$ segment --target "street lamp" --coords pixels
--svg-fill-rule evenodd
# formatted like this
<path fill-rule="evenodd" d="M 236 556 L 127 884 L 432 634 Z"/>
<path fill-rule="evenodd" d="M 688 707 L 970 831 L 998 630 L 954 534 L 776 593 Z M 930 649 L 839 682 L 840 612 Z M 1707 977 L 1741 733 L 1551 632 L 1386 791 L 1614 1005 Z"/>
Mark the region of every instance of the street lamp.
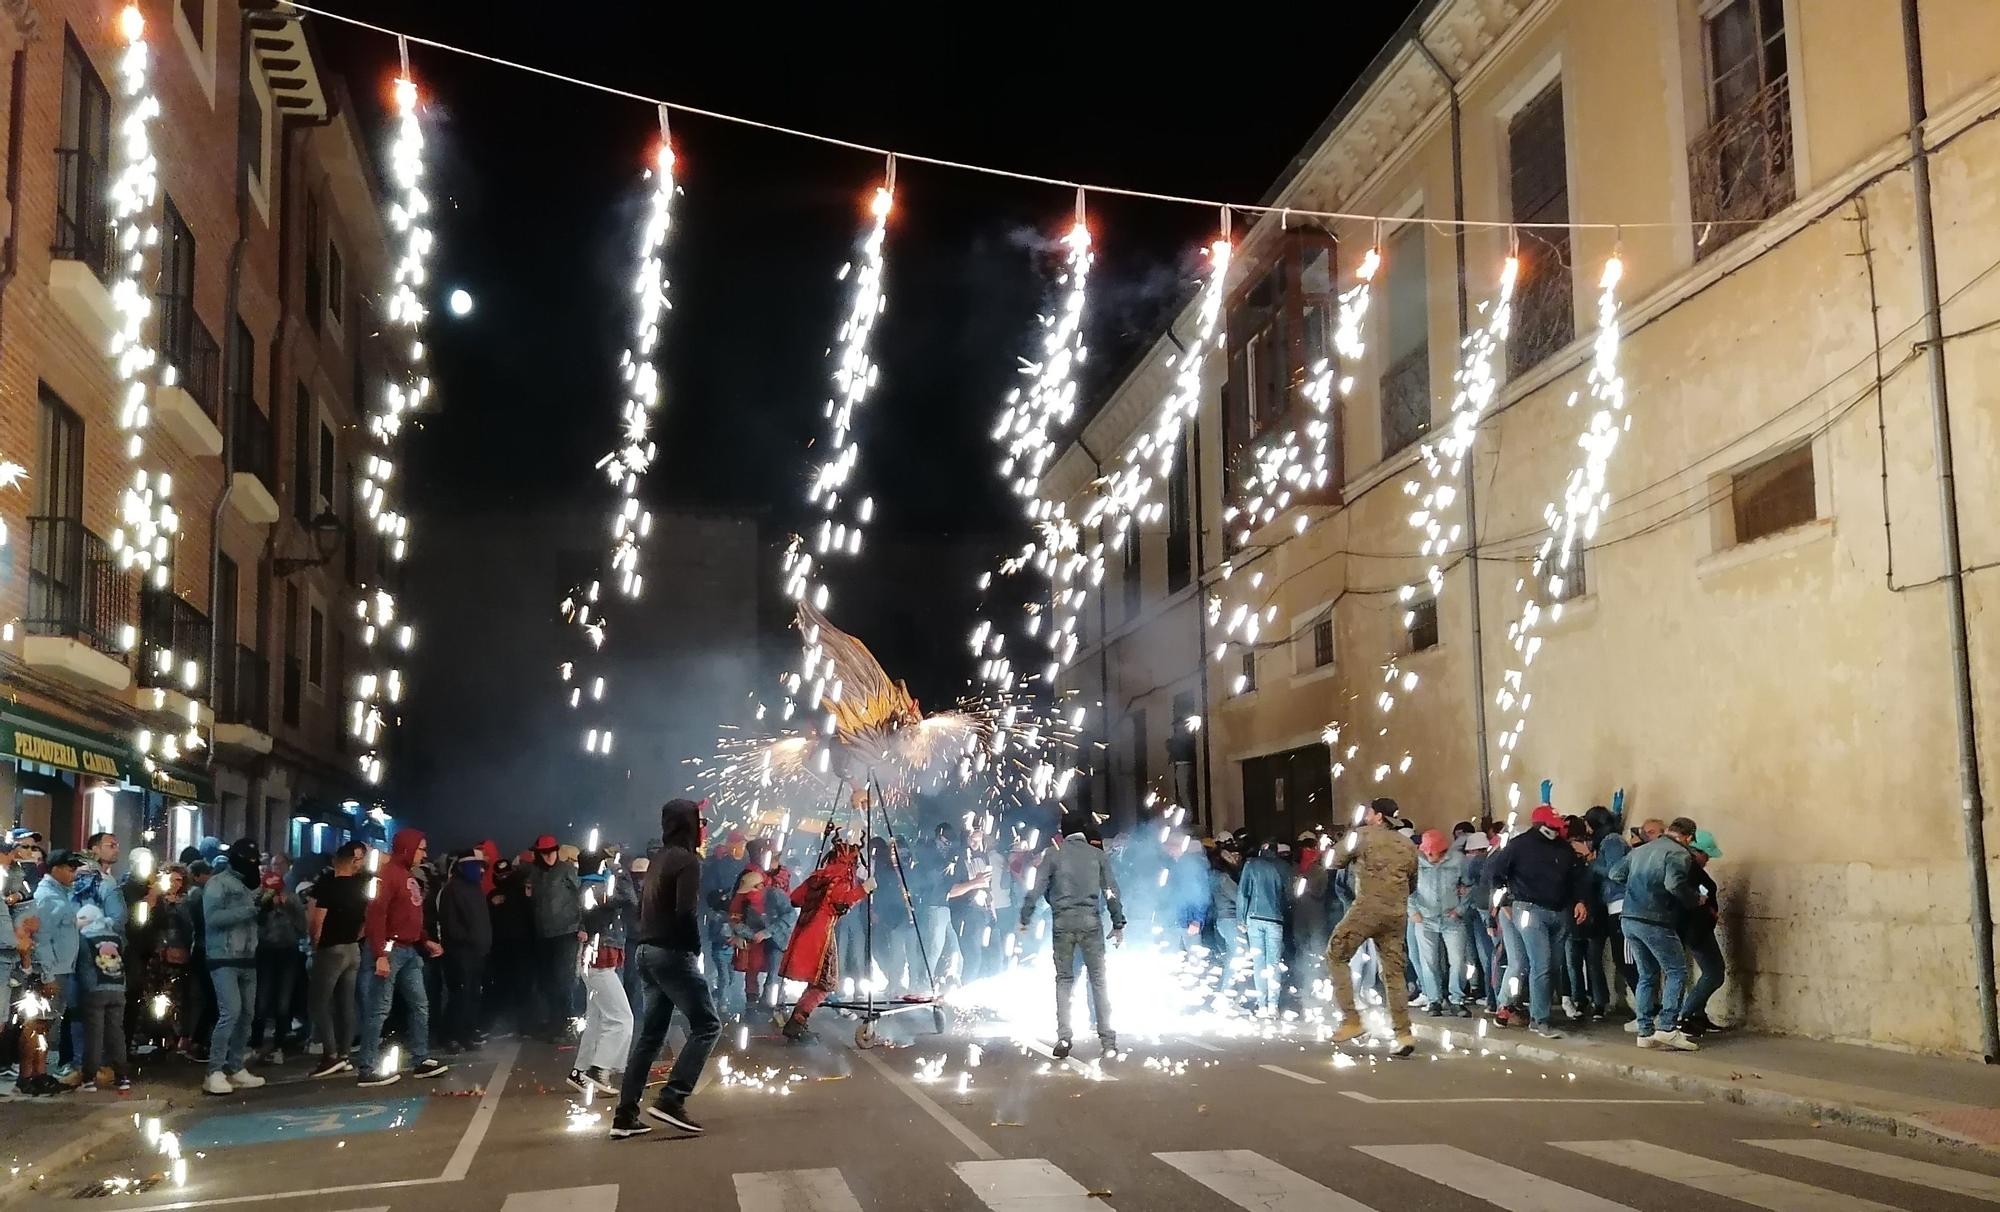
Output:
<path fill-rule="evenodd" d="M 307 523 L 306 529 L 318 554 L 313 557 L 281 557 L 273 561 L 273 574 L 280 578 L 289 577 L 304 569 L 323 566 L 329 562 L 341 541 L 345 527 L 341 519 L 331 511 L 324 511 Z"/>

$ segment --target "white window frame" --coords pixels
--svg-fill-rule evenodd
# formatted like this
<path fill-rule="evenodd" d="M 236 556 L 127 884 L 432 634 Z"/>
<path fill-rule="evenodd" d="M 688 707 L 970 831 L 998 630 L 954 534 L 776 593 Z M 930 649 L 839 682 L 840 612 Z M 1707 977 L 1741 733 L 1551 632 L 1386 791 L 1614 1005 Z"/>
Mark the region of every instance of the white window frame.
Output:
<path fill-rule="evenodd" d="M 1319 603 L 1315 607 L 1292 618 L 1290 631 L 1293 660 L 1291 682 L 1294 686 L 1334 676 L 1339 668 L 1337 619 L 1334 613 L 1334 602 L 1330 598 Z M 1334 650 L 1332 659 L 1323 666 L 1313 664 L 1315 649 L 1313 630 L 1322 617 L 1334 626 Z"/>
<path fill-rule="evenodd" d="M 181 0 L 170 0 L 173 27 L 177 40 L 188 57 L 195 77 L 212 110 L 217 102 L 217 42 L 219 0 L 203 0 L 205 38 L 197 39 L 184 13 Z"/>
<path fill-rule="evenodd" d="M 344 346 L 344 329 L 348 304 L 345 287 L 348 279 L 348 259 L 338 240 L 334 237 L 331 223 L 324 223 L 326 228 L 325 247 L 321 252 L 321 304 L 323 328 L 336 346 Z M 341 297 L 337 308 L 335 301 L 336 296 L 330 272 L 336 256 L 342 271 L 339 293 Z"/>
<path fill-rule="evenodd" d="M 301 685 L 316 701 L 324 701 L 331 660 L 331 635 L 332 619 L 325 600 L 317 589 L 309 589 L 305 596 L 305 612 L 299 623 L 303 631 L 304 667 L 301 671 Z M 319 660 L 322 681 L 312 681 L 312 618 L 316 612 L 321 619 Z"/>
<path fill-rule="evenodd" d="M 248 192 L 260 215 L 268 225 L 271 217 L 270 181 L 272 177 L 274 100 L 261 70 L 252 64 L 246 72 L 246 81 L 260 105 L 260 138 L 262 172 L 247 172 Z"/>
<path fill-rule="evenodd" d="M 1802 442 L 1795 440 L 1777 441 L 1723 467 L 1709 478 L 1710 526 L 1712 557 L 1745 553 L 1751 556 L 1784 550 L 1812 540 L 1829 527 L 1833 519 L 1830 457 L 1823 437 L 1814 437 Z M 1811 448 L 1814 483 L 1814 518 L 1795 526 L 1742 542 L 1735 533 L 1734 478 L 1740 474 L 1803 447 Z"/>

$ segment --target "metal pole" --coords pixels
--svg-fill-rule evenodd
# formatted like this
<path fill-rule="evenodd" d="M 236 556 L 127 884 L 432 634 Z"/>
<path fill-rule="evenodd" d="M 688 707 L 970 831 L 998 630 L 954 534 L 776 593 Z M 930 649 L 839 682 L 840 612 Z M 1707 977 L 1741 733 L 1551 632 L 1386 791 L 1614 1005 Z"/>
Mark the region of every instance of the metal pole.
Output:
<path fill-rule="evenodd" d="M 1199 413 L 1191 426 L 1188 476 L 1191 523 L 1193 529 L 1195 606 L 1198 631 L 1197 663 L 1198 667 L 1202 724 L 1198 731 L 1200 748 L 1200 774 L 1199 823 L 1205 836 L 1214 835 L 1214 816 L 1208 715 L 1210 711 L 1209 652 L 1206 594 L 1205 525 L 1202 509 L 1202 497 L 1200 419 Z"/>
<path fill-rule="evenodd" d="M 1984 831 L 1984 807 L 1979 767 L 1960 536 L 1930 178 L 1924 130 L 1927 118 L 1917 0 L 1902 0 L 1903 43 L 1908 97 L 1910 161 L 1917 232 L 1917 248 L 1925 314 L 1925 347 L 1939 492 L 1953 680 L 1959 781 L 1965 845 L 1969 865 L 1976 987 L 1980 1002 L 1983 1056 L 1987 1063 L 2000 1063 L 2000 1008 L 1996 1008 L 1992 913 Z"/>
<path fill-rule="evenodd" d="M 1477 433 L 1467 453 L 1462 493 L 1465 501 L 1466 564 L 1471 627 L 1471 667 L 1476 740 L 1475 747 L 1481 817 L 1492 817 L 1492 797 L 1483 647 L 1483 616 L 1478 548 L 1477 465 Z M 1418 36 L 1411 41 L 1447 85 L 1453 185 L 1453 216 L 1460 221 L 1454 229 L 1457 329 L 1462 343 L 1469 330 L 1469 317 L 1464 188 L 1460 105 L 1456 80 Z"/>

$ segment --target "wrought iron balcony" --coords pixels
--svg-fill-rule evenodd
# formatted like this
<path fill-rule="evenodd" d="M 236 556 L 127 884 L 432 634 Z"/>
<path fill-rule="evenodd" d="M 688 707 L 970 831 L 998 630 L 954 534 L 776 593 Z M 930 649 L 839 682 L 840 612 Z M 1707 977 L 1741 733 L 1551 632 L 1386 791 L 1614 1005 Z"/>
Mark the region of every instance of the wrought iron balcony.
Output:
<path fill-rule="evenodd" d="M 78 639 L 107 654 L 122 655 L 126 648 L 122 640 L 137 611 L 138 579 L 132 571 L 121 568 L 105 541 L 85 528 L 79 519 L 56 516 L 30 516 L 29 589 L 23 627 L 31 634 Z"/>
<path fill-rule="evenodd" d="M 1788 77 L 1778 77 L 1705 131 L 1690 146 L 1690 194 L 1698 257 L 1714 251 L 1750 229 L 1750 222 L 1769 218 L 1791 204 L 1795 197 L 1794 165 Z"/>
<path fill-rule="evenodd" d="M 52 254 L 56 259 L 77 260 L 87 264 L 101 281 L 110 279 L 115 245 L 108 204 L 109 184 L 108 168 L 99 158 L 77 148 L 60 148 L 55 151 L 57 174 L 57 209 Z"/>
<path fill-rule="evenodd" d="M 218 344 L 196 315 L 191 300 L 179 296 L 162 294 L 159 298 L 164 359 L 175 369 L 178 384 L 196 401 L 211 419 L 217 418 L 220 401 L 220 352 Z"/>
<path fill-rule="evenodd" d="M 182 598 L 166 592 L 146 591 L 143 596 L 137 681 L 142 686 L 173 689 L 197 698 L 205 698 L 210 679 L 212 625 L 208 617 Z"/>
<path fill-rule="evenodd" d="M 275 490 L 274 455 L 271 422 L 248 395 L 239 395 L 234 404 L 235 449 L 234 456 L 236 470 L 254 475 L 269 489 Z"/>
<path fill-rule="evenodd" d="M 269 663 L 262 655 L 238 643 L 232 653 L 224 653 L 222 666 L 216 671 L 215 711 L 217 723 L 246 725 L 262 732 L 269 732 Z"/>

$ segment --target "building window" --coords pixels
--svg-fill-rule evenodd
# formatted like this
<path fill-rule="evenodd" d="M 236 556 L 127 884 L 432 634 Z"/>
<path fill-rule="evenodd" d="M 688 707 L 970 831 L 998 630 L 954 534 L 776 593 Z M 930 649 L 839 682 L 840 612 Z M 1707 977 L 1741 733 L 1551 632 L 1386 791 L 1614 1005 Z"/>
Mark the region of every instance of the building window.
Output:
<path fill-rule="evenodd" d="M 299 624 L 300 604 L 297 586 L 289 583 L 285 587 L 283 603 L 283 626 L 285 661 L 282 677 L 282 713 L 285 724 L 295 727 L 300 724 L 303 665 L 299 652 Z"/>
<path fill-rule="evenodd" d="M 1524 374 L 1574 338 L 1573 278 L 1567 228 L 1533 226 L 1539 224 L 1561 224 L 1569 221 L 1563 94 L 1558 81 L 1529 102 L 1511 121 L 1508 134 L 1512 215 L 1519 232 L 1519 270 L 1514 301 L 1514 318 L 1507 346 L 1509 376 Z"/>
<path fill-rule="evenodd" d="M 1242 695 L 1253 693 L 1257 688 L 1257 669 L 1254 649 L 1246 649 L 1241 655 L 1239 672 L 1232 684 L 1231 690 L 1234 695 Z"/>
<path fill-rule="evenodd" d="M 316 333 L 319 329 L 324 302 L 322 255 L 327 246 L 319 198 L 309 191 L 305 196 L 304 215 L 305 237 L 304 246 L 304 313 L 308 324 Z"/>
<path fill-rule="evenodd" d="M 34 484 L 38 515 L 80 521 L 82 515 L 84 464 L 84 432 L 82 420 L 58 397 L 44 385 L 40 391 L 40 469 Z"/>
<path fill-rule="evenodd" d="M 335 499 L 335 442 L 333 429 L 324 420 L 318 426 L 319 443 L 317 457 L 317 491 L 318 497 L 316 514 L 332 510 Z"/>
<path fill-rule="evenodd" d="M 1412 444 L 1430 429 L 1432 408 L 1428 346 L 1429 324 L 1423 225 L 1415 223 L 1396 235 L 1386 252 L 1385 365 L 1380 381 L 1382 455 L 1385 459 Z"/>
<path fill-rule="evenodd" d="M 1749 228 L 1739 221 L 1766 219 L 1790 204 L 1794 197 L 1792 139 L 1783 0 L 1730 0 L 1710 7 L 1702 21 L 1702 50 L 1706 77 L 1709 126 L 1690 146 L 1691 199 L 1698 254 L 1717 249 Z"/>
<path fill-rule="evenodd" d="M 1587 552 L 1582 549 L 1573 550 L 1566 568 L 1545 568 L 1550 600 L 1557 603 L 1573 601 L 1586 595 L 1589 591 Z"/>
<path fill-rule="evenodd" d="M 1182 440 L 1168 484 L 1167 587 L 1170 594 L 1186 587 L 1192 579 L 1193 557 L 1192 508 L 1190 464 L 1190 443 Z"/>
<path fill-rule="evenodd" d="M 205 24 L 207 0 L 179 0 L 179 8 L 197 46 L 204 46 L 206 33 Z"/>
<path fill-rule="evenodd" d="M 318 606 L 311 606 L 308 613 L 307 682 L 315 688 L 323 688 L 325 683 L 325 615 Z"/>
<path fill-rule="evenodd" d="M 305 385 L 301 383 L 295 386 L 293 438 L 293 456 L 294 514 L 297 521 L 308 526 L 318 513 L 314 508 L 315 468 L 312 455 L 312 445 L 315 421 L 311 397 Z"/>
<path fill-rule="evenodd" d="M 1731 475 L 1730 494 L 1736 543 L 1748 543 L 1813 521 L 1818 515 L 1812 446 L 1806 443 Z"/>
<path fill-rule="evenodd" d="M 329 240 L 326 247 L 326 308 L 329 322 L 337 328 L 343 325 L 344 279 L 344 266 L 338 245 Z"/>
<path fill-rule="evenodd" d="M 1409 641 L 1409 652 L 1419 652 L 1436 647 L 1440 640 L 1436 597 L 1427 596 L 1413 602 L 1404 619 Z"/>
<path fill-rule="evenodd" d="M 1225 321 L 1228 355 L 1222 426 L 1226 493 L 1232 499 L 1241 494 L 1240 484 L 1251 466 L 1252 449 L 1260 436 L 1286 427 L 1286 422 L 1303 404 L 1298 390 L 1316 363 L 1332 357 L 1332 336 L 1336 307 L 1336 243 L 1328 233 L 1299 227 L 1283 234 L 1268 269 L 1232 302 Z M 1338 482 L 1338 468 L 1328 470 L 1327 482 Z M 1338 452 L 1338 441 L 1329 441 L 1329 450 Z"/>
<path fill-rule="evenodd" d="M 160 269 L 156 296 L 161 310 L 160 323 L 163 358 L 176 369 L 184 386 L 197 377 L 192 366 L 197 321 L 194 306 L 194 296 L 197 253 L 195 238 L 170 197 L 163 201 Z M 204 393 L 189 388 L 198 398 Z"/>
<path fill-rule="evenodd" d="M 1136 708 L 1129 715 L 1133 781 L 1135 800 L 1135 811 L 1142 812 L 1149 792 L 1148 731 L 1147 711 L 1143 708 Z"/>
<path fill-rule="evenodd" d="M 1141 547 L 1142 541 L 1141 532 L 1135 527 L 1127 531 L 1123 548 L 1122 590 L 1125 616 L 1128 621 L 1136 619 L 1140 613 L 1143 597 L 1143 585 Z"/>
<path fill-rule="evenodd" d="M 240 86 L 239 138 L 239 158 L 247 175 L 260 183 L 264 180 L 265 118 L 263 104 L 247 77 Z"/>
<path fill-rule="evenodd" d="M 1328 609 L 1312 621 L 1309 632 L 1310 654 L 1309 670 L 1317 670 L 1332 666 L 1335 658 L 1334 625 L 1332 609 Z"/>
<path fill-rule="evenodd" d="M 108 91 L 73 34 L 65 38 L 64 68 L 57 161 L 57 208 L 53 257 L 84 261 L 100 279 L 109 279 L 112 253 L 111 221 L 107 206 L 109 186 L 110 101 Z"/>

